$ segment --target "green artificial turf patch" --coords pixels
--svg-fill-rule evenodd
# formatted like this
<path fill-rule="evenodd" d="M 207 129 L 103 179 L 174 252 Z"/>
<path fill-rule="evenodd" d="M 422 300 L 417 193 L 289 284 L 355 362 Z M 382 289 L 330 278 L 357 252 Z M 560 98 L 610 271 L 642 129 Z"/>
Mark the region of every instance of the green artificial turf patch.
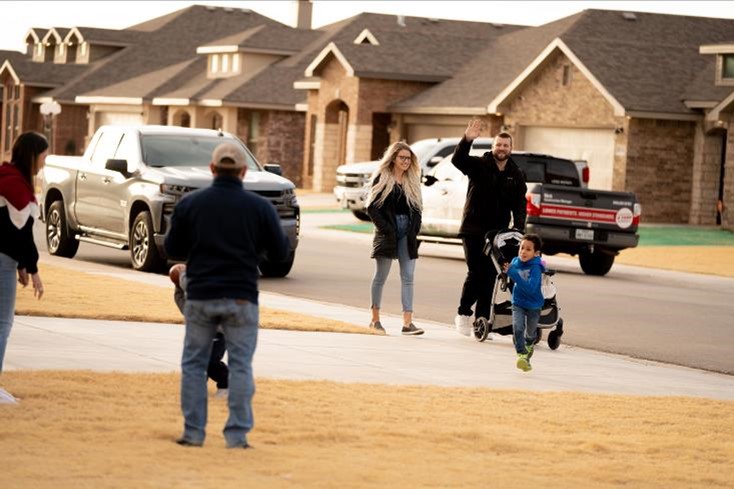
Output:
<path fill-rule="evenodd" d="M 720 229 L 691 227 L 687 226 L 657 226 L 653 227 L 641 226 L 638 230 L 640 237 L 639 246 L 734 246 L 734 233 Z"/>

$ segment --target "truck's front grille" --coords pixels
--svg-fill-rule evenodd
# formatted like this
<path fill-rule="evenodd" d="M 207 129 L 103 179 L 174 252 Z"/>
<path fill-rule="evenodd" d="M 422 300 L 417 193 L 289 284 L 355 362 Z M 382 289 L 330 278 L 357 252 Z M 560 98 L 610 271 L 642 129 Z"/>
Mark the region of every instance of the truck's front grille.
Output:
<path fill-rule="evenodd" d="M 350 174 L 338 173 L 336 180 L 338 186 L 350 188 L 359 188 L 364 186 L 367 181 L 369 177 L 364 174 Z"/>

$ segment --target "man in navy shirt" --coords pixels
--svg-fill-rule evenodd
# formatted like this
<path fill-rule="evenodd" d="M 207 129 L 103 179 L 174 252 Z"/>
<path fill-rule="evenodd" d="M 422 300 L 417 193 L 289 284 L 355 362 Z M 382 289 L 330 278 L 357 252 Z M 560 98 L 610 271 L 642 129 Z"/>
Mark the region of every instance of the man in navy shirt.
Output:
<path fill-rule="evenodd" d="M 288 243 L 281 229 L 275 208 L 265 199 L 244 189 L 242 183 L 247 170 L 246 156 L 243 148 L 234 141 L 220 144 L 213 152 L 210 169 L 214 177 L 212 185 L 185 196 L 177 205 L 171 220 L 171 228 L 165 240 L 165 248 L 169 257 L 187 261 L 187 301 L 184 310 L 186 329 L 182 359 L 181 405 L 184 418 L 184 431 L 177 443 L 186 446 L 200 446 L 204 443 L 207 418 L 207 371 L 213 339 L 218 326 L 222 326 L 227 346 L 230 372 L 228 401 L 229 415 L 224 428 L 224 437 L 228 448 L 250 448 L 246 436 L 253 426 L 252 398 L 255 390 L 252 363 L 257 341 L 259 319 L 257 282 L 259 274 L 258 265 L 264 253 L 272 260 L 283 260 L 287 257 Z"/>

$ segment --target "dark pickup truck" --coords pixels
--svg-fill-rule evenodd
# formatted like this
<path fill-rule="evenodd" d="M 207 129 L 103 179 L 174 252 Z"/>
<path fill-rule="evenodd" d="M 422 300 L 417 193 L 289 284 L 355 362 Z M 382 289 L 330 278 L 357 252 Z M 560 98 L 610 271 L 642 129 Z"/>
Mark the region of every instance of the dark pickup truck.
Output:
<path fill-rule="evenodd" d="M 596 190 L 583 188 L 577 164 L 570 160 L 547 155 L 518 152 L 512 152 L 512 158 L 526 174 L 528 191 L 527 196 L 527 217 L 525 225 L 526 232 L 538 234 L 544 241 L 543 253 L 549 255 L 564 253 L 578 256 L 582 270 L 589 275 L 604 275 L 610 270 L 619 251 L 637 246 L 639 237 L 637 233 L 641 208 L 634 193 Z M 454 167 L 449 156 L 438 164 L 424 180 L 423 191 L 423 222 L 419 240 L 429 242 L 460 242 L 458 235 L 468 183 L 467 177 Z M 473 150 L 470 154 L 478 155 L 484 152 Z"/>

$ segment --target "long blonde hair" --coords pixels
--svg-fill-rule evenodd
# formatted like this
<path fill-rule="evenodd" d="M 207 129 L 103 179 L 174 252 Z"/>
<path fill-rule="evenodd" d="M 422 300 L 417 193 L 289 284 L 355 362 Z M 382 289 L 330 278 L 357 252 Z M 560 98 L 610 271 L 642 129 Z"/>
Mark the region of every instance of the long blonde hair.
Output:
<path fill-rule="evenodd" d="M 385 200 L 394 189 L 396 182 L 393 171 L 396 158 L 399 152 L 405 150 L 410 152 L 411 158 L 411 165 L 403 175 L 402 187 L 406 197 L 409 206 L 420 212 L 422 208 L 422 201 L 420 184 L 421 176 L 421 171 L 417 157 L 408 144 L 403 141 L 398 141 L 389 146 L 381 159 L 378 167 L 373 174 L 371 178 L 372 185 L 370 191 L 367 202 L 368 206 L 374 203 L 379 206 L 383 204 Z"/>

